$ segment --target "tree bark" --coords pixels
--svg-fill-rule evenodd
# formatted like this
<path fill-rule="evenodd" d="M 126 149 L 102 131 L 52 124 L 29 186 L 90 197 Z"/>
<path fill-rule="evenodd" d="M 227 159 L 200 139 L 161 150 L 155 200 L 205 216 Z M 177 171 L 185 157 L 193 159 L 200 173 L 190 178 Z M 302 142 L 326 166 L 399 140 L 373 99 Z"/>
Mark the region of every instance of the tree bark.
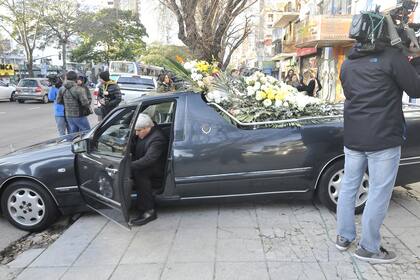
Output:
<path fill-rule="evenodd" d="M 29 77 L 34 77 L 33 68 L 33 55 L 31 51 L 29 51 L 27 58 L 28 59 L 27 68 Z"/>
<path fill-rule="evenodd" d="M 62 43 L 62 54 L 63 70 L 66 71 L 67 71 L 67 64 L 66 60 L 67 52 L 67 42 L 63 40 Z"/>

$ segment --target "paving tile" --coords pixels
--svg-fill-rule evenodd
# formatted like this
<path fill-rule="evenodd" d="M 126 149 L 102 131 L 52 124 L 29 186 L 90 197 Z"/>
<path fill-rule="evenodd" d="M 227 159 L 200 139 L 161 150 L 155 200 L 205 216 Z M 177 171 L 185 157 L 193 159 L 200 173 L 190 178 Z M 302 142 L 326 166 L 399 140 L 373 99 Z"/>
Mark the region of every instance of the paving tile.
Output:
<path fill-rule="evenodd" d="M 160 280 L 160 276 L 162 272 L 163 268 L 163 264 L 137 264 L 133 265 L 119 265 L 112 275 L 110 279 L 111 280 Z"/>
<path fill-rule="evenodd" d="M 103 229 L 104 225 L 108 223 L 108 220 L 98 215 L 88 215 L 82 217 L 73 224 L 70 228 L 65 231 L 61 237 L 57 240 L 34 261 L 29 267 L 42 267 L 46 266 L 51 267 L 56 266 L 60 267 L 71 266 L 72 264 L 80 255 L 99 232 Z"/>
<path fill-rule="evenodd" d="M 8 264 L 9 267 L 14 268 L 23 268 L 28 266 L 46 249 L 42 248 L 39 248 L 41 249 L 31 249 L 22 253 L 23 254 L 18 255 L 16 259 Z"/>
<path fill-rule="evenodd" d="M 268 273 L 266 264 L 263 262 L 217 262 L 216 267 L 215 280 L 266 280 L 270 279 Z"/>
<path fill-rule="evenodd" d="M 25 269 L 22 273 L 18 275 L 17 280 L 32 280 L 36 279 L 49 280 L 57 280 L 66 272 L 67 268 L 65 267 L 32 267 Z"/>
<path fill-rule="evenodd" d="M 288 204 L 278 205 L 276 204 L 260 205 L 256 204 L 256 213 L 258 220 L 259 225 L 263 227 L 283 226 L 292 225 L 298 223 L 290 208 Z"/>
<path fill-rule="evenodd" d="M 209 280 L 213 279 L 214 263 L 210 262 L 211 263 L 171 263 L 166 266 L 162 275 L 161 280 L 198 280 L 196 279 L 203 280 Z"/>
<path fill-rule="evenodd" d="M 184 209 L 186 210 L 180 213 L 181 218 L 180 225 L 181 228 L 212 228 L 217 226 L 218 216 L 218 205 L 212 205 L 208 206 L 204 206 Z"/>
<path fill-rule="evenodd" d="M 158 209 L 157 213 L 158 217 L 157 219 L 145 225 L 137 227 L 132 227 L 132 231 L 136 232 L 137 231 L 141 230 L 152 231 L 159 230 L 176 229 L 179 225 L 180 220 L 182 216 L 183 211 L 177 208 L 172 209 L 168 208 L 163 208 L 165 209 Z"/>
<path fill-rule="evenodd" d="M 3 280 L 10 280 L 15 278 L 15 276 L 19 274 L 23 269 L 24 268 L 11 268 L 7 266 L 3 265 L 0 265 L 0 279 Z"/>
<path fill-rule="evenodd" d="M 272 261 L 285 261 L 308 262 L 315 262 L 316 259 L 303 232 L 300 227 L 291 227 L 286 229 L 272 228 L 261 228 L 261 233 L 264 251 L 267 260 Z"/>
<path fill-rule="evenodd" d="M 146 230 L 139 230 L 124 255 L 121 261 L 122 264 L 152 263 L 164 263 L 168 256 L 175 235 L 176 229 L 169 229 L 167 230 L 158 230 L 154 231 Z"/>
<path fill-rule="evenodd" d="M 384 222 L 385 225 L 391 228 L 398 228 L 415 227 L 419 227 L 420 225 L 420 219 L 399 205 L 392 201 L 391 201 L 389 210 Z"/>
<path fill-rule="evenodd" d="M 115 266 L 91 266 L 89 267 L 71 267 L 64 275 L 60 280 L 93 280 L 91 279 L 100 280 L 106 280 L 108 279 L 115 268 Z"/>
<path fill-rule="evenodd" d="M 213 262 L 215 257 L 216 232 L 216 228 L 211 229 L 207 228 L 201 229 L 190 229 L 180 228 L 176 234 L 172 249 L 170 250 L 169 257 L 169 262 Z"/>
<path fill-rule="evenodd" d="M 93 266 L 110 265 L 114 265 L 118 264 L 118 263 L 125 252 L 135 233 L 134 231 L 129 231 L 119 226 L 114 223 L 108 223 L 101 233 L 95 238 L 92 242 L 80 256 L 74 264 L 74 266 Z"/>
<path fill-rule="evenodd" d="M 270 262 L 268 263 L 270 278 L 272 280 L 289 280 L 293 279 L 306 280 L 325 280 L 326 278 L 318 263 L 304 262 Z"/>
<path fill-rule="evenodd" d="M 219 261 L 237 262 L 242 261 L 264 261 L 265 259 L 262 245 L 261 240 L 255 239 L 219 239 L 217 243 L 217 253 L 216 260 Z"/>
<path fill-rule="evenodd" d="M 239 239 L 260 240 L 260 232 L 258 228 L 250 227 L 219 227 L 218 230 L 218 239 Z"/>
<path fill-rule="evenodd" d="M 218 226 L 222 227 L 258 227 L 256 214 L 254 206 L 251 204 L 234 204 L 232 205 L 228 205 L 220 207 L 219 218 Z"/>
<path fill-rule="evenodd" d="M 318 264 L 322 269 L 323 273 L 324 273 L 327 280 L 334 280 L 338 279 L 355 280 L 363 279 L 376 280 L 383 279 L 375 270 L 373 266 L 365 262 L 360 262 L 355 260 L 348 262 L 322 262 Z"/>

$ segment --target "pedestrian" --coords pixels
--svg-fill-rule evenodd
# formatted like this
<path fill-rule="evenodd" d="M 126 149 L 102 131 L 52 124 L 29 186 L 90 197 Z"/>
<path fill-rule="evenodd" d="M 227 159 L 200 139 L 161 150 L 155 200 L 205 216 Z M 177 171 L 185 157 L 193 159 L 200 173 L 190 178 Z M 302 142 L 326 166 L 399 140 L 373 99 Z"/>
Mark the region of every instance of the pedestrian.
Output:
<path fill-rule="evenodd" d="M 122 97 L 120 89 L 116 82 L 110 79 L 109 71 L 104 71 L 99 74 L 99 78 L 101 85 L 99 88 L 98 100 L 100 107 L 100 113 L 102 116 L 104 119 L 108 113 L 118 106 L 122 99 Z"/>
<path fill-rule="evenodd" d="M 79 74 L 76 82 L 78 86 L 82 87 L 85 90 L 87 98 L 88 98 L 89 104 L 90 105 L 92 101 L 92 95 L 90 91 L 90 90 L 87 85 L 88 81 L 87 77 L 81 74 Z"/>
<path fill-rule="evenodd" d="M 132 146 L 132 156 L 131 171 L 134 178 L 135 186 L 140 196 L 137 202 L 138 217 L 131 220 L 130 223 L 133 225 L 143 225 L 157 218 L 154 202 L 152 181 L 157 179 L 163 180 L 168 146 L 168 140 L 159 127 L 155 125 L 151 118 L 146 114 L 140 113 L 136 121 L 135 128 L 136 137 Z"/>
<path fill-rule="evenodd" d="M 361 51 L 356 46 L 351 50 L 348 58 L 342 65 L 340 76 L 345 95 L 344 112 L 344 151 L 345 155 L 344 174 L 340 189 L 337 210 L 337 234 L 336 247 L 340 250 L 346 250 L 356 238 L 355 217 L 355 203 L 362 179 L 367 167 L 369 171 L 369 192 L 362 218 L 362 231 L 355 257 L 364 261 L 380 263 L 388 263 L 396 260 L 396 254 L 383 248 L 381 244 L 380 229 L 386 215 L 396 179 L 401 153 L 401 146 L 404 142 L 406 129 L 402 106 L 402 96 L 404 90 L 410 97 L 420 97 L 420 77 L 408 60 L 398 48 L 384 47 L 378 51 L 367 52 Z"/>
<path fill-rule="evenodd" d="M 63 136 L 69 133 L 69 129 L 68 124 L 65 117 L 64 109 L 64 105 L 60 104 L 57 103 L 57 98 L 59 90 L 62 86 L 62 81 L 60 77 L 56 75 L 49 77 L 49 79 L 51 86 L 49 90 L 48 95 L 49 100 L 54 102 L 54 114 L 57 128 L 59 136 Z"/>
<path fill-rule="evenodd" d="M 168 74 L 162 74 L 164 75 L 160 75 L 159 80 L 158 92 L 164 92 L 175 91 L 175 87 L 172 80 Z"/>
<path fill-rule="evenodd" d="M 81 87 L 76 84 L 77 76 L 76 72 L 72 71 L 68 71 L 66 75 L 66 80 L 64 84 L 60 89 L 57 98 L 57 104 L 64 104 L 65 116 L 69 126 L 70 132 L 68 133 L 73 133 L 88 130 L 90 129 L 90 125 L 87 116 L 90 113 L 88 109 L 90 109 L 89 101 L 87 97 L 86 93 L 83 87 Z"/>
<path fill-rule="evenodd" d="M 292 81 L 292 79 L 295 74 L 293 69 L 289 69 L 286 76 L 285 75 L 285 80 L 284 80 L 286 84 L 290 85 Z"/>
<path fill-rule="evenodd" d="M 302 84 L 299 81 L 298 75 L 297 74 L 293 74 L 290 84 L 293 87 L 297 88 Z"/>
<path fill-rule="evenodd" d="M 304 91 L 306 91 L 307 95 L 313 97 L 318 97 L 319 93 L 319 92 L 322 88 L 322 87 L 319 80 L 318 79 L 313 70 L 306 70 L 304 73 L 304 83 L 303 81 L 304 87 Z"/>

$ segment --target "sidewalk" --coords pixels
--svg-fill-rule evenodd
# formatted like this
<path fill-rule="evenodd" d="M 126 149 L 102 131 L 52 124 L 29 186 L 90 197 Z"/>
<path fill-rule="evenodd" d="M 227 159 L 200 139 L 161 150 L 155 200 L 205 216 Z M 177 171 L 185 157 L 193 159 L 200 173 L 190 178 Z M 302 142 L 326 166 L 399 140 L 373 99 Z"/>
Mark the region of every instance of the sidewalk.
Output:
<path fill-rule="evenodd" d="M 170 207 L 159 210 L 159 219 L 147 225 L 128 231 L 97 215 L 88 215 L 81 218 L 48 248 L 28 251 L 6 267 L 0 268 L 0 279 L 12 279 L 16 275 L 18 279 L 93 279 L 97 280 L 108 279 L 177 279 L 181 280 L 238 279 L 262 280 L 269 279 L 420 279 L 420 185 L 416 185 L 411 192 L 398 187 L 394 192 L 389 214 L 383 228 L 384 246 L 397 252 L 399 258 L 396 263 L 387 265 L 372 265 L 354 259 L 351 254 L 355 249 L 355 245 L 347 252 L 341 253 L 334 247 L 335 235 L 335 215 L 321 206 L 319 208 L 311 202 L 271 202 L 264 204 L 233 204 L 206 206 Z"/>

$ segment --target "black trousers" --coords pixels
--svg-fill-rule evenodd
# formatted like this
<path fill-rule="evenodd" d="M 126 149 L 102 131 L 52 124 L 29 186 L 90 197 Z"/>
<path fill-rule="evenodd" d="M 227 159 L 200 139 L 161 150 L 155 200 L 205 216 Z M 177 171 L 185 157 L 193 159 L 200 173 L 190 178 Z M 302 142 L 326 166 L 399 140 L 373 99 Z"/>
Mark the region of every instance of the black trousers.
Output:
<path fill-rule="evenodd" d="M 150 169 L 144 169 L 139 171 L 135 170 L 133 172 L 135 188 L 139 195 L 137 200 L 136 207 L 140 212 L 143 212 L 154 209 L 155 204 L 154 201 L 152 185 L 152 178 L 155 174 L 154 170 Z"/>

